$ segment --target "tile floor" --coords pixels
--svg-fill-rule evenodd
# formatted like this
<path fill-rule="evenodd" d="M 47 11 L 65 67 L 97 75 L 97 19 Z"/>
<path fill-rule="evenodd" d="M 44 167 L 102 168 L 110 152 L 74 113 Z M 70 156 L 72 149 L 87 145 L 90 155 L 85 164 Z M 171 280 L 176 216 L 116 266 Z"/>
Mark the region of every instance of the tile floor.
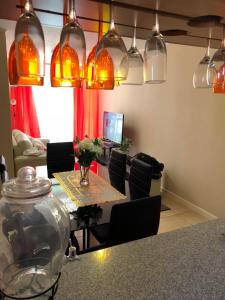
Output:
<path fill-rule="evenodd" d="M 204 216 L 203 216 L 199 213 L 192 210 L 188 207 L 185 206 L 172 196 L 167 194 L 168 193 L 163 193 L 162 195 L 162 199 L 163 203 L 169 207 L 170 207 L 170 210 L 161 212 L 159 231 L 158 234 L 174 230 L 188 226 L 208 221 L 210 219 Z"/>

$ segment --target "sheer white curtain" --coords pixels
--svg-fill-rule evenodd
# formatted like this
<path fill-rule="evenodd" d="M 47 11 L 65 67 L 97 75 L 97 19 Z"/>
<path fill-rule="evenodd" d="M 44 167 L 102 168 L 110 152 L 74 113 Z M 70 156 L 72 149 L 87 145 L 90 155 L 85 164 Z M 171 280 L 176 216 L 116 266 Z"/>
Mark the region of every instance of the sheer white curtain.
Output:
<path fill-rule="evenodd" d="M 45 85 L 40 87 L 36 86 L 33 87 L 33 94 L 36 107 L 37 114 L 39 122 L 41 137 L 48 138 L 52 142 L 58 142 L 73 141 L 73 132 L 74 128 L 73 119 L 73 88 L 52 88 L 50 84 L 50 65 L 46 65 Z"/>

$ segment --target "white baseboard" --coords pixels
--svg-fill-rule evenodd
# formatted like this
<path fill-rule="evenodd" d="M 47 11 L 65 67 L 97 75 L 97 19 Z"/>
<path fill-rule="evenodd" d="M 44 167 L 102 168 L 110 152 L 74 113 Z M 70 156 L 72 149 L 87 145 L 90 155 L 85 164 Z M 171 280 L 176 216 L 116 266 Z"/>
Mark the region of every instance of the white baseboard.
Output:
<path fill-rule="evenodd" d="M 198 206 L 183 198 L 172 192 L 167 189 L 163 188 L 162 191 L 169 194 L 173 197 L 175 201 L 181 203 L 186 207 L 187 207 L 203 216 L 210 220 L 211 220 L 219 218 L 212 214 Z"/>

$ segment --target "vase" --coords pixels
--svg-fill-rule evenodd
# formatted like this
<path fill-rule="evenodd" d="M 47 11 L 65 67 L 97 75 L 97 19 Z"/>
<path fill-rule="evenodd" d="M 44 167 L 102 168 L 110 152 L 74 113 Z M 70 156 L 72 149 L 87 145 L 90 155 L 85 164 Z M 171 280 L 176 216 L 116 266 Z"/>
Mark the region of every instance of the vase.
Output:
<path fill-rule="evenodd" d="M 80 168 L 80 185 L 83 186 L 88 186 L 89 184 L 89 172 L 90 166 L 85 166 L 81 165 L 79 166 Z"/>

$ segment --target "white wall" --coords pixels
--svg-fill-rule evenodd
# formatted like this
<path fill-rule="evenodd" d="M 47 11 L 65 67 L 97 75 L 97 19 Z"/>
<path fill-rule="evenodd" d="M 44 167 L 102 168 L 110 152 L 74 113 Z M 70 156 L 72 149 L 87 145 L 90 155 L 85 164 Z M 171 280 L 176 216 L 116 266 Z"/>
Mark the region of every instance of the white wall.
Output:
<path fill-rule="evenodd" d="M 134 146 L 131 153 L 134 154 L 141 151 L 149 154 L 165 164 L 164 181 L 164 187 L 183 198 L 217 216 L 225 216 L 225 99 L 225 95 L 215 95 L 208 89 L 193 89 L 192 84 L 192 77 L 197 64 L 203 56 L 206 51 L 202 48 L 187 46 L 168 44 L 168 78 L 166 83 L 158 85 L 128 86 L 121 86 L 112 91 L 101 91 L 101 110 L 120 112 L 125 113 L 125 134 L 132 138 Z M 144 50 L 144 41 L 137 40 L 139 49 Z M 127 46 L 130 47 L 130 41 L 126 39 Z M 103 115 L 100 114 L 100 122 Z"/>

